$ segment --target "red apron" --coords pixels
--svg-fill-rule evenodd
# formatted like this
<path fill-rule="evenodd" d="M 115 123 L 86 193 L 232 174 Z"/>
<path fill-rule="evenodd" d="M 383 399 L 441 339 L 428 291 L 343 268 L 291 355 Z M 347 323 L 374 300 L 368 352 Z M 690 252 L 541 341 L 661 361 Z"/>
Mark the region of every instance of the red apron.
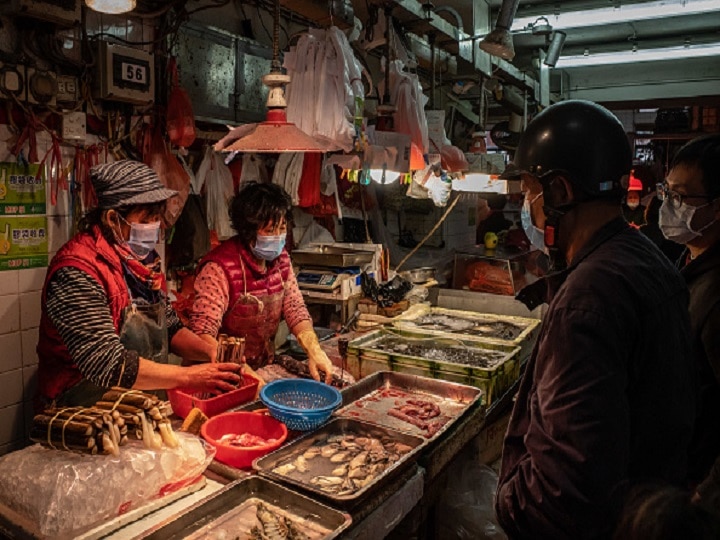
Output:
<path fill-rule="evenodd" d="M 243 284 L 244 292 L 238 296 L 234 304 L 230 306 L 224 317 L 221 331 L 231 336 L 245 338 L 245 358 L 251 368 L 256 369 L 272 362 L 274 355 L 274 338 L 282 316 L 283 300 L 285 293 L 285 284 L 280 271 L 280 267 L 276 267 L 269 272 L 265 279 L 270 279 L 270 272 L 278 272 L 283 286 L 280 291 L 272 294 L 262 294 L 257 296 L 247 292 L 247 277 L 244 263 L 240 257 L 240 263 L 243 276 Z"/>

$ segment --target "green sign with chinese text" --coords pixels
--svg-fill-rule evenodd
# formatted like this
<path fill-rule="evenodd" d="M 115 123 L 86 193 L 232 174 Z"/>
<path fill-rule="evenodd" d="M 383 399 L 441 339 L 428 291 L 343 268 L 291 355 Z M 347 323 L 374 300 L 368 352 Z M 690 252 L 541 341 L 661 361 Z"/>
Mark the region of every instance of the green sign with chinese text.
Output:
<path fill-rule="evenodd" d="M 13 162 L 1 162 L 0 167 L 0 216 L 44 215 L 46 211 L 46 188 L 44 171 L 38 174 L 40 169 L 38 164 L 21 165 Z"/>
<path fill-rule="evenodd" d="M 48 243 L 47 216 L 37 216 L 9 217 L 0 216 L 0 271 L 29 268 L 43 267 L 48 265 Z"/>

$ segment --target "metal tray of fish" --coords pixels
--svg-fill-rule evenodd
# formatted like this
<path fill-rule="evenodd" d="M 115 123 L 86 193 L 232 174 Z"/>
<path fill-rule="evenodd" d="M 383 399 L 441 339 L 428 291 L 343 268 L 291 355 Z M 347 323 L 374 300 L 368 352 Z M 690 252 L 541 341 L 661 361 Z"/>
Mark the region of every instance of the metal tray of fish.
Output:
<path fill-rule="evenodd" d="M 351 518 L 348 514 L 329 507 L 317 501 L 258 476 L 253 476 L 229 484 L 215 493 L 192 506 L 182 513 L 173 516 L 136 538 L 145 540 L 206 539 L 228 539 L 253 540 L 258 539 L 287 540 L 325 540 L 335 538 L 351 524 Z"/>
<path fill-rule="evenodd" d="M 431 378 L 394 372 L 381 371 L 366 377 L 357 383 L 341 391 L 344 405 L 333 413 L 337 416 L 373 423 L 426 438 L 429 442 L 439 437 L 469 409 L 482 401 L 483 393 L 479 388 Z"/>
<path fill-rule="evenodd" d="M 390 481 L 398 474 L 415 464 L 416 452 L 426 443 L 424 439 L 385 427 L 345 418 L 337 418 L 318 429 L 253 462 L 253 468 L 268 478 L 296 486 L 342 508 L 351 508 Z"/>
<path fill-rule="evenodd" d="M 541 321 L 537 319 L 488 313 L 457 310 L 428 306 L 427 310 L 416 310 L 408 317 L 398 316 L 393 324 L 397 328 L 436 335 L 460 335 L 464 339 L 475 339 L 487 342 L 518 346 L 527 341 L 534 341 L 540 325 Z"/>

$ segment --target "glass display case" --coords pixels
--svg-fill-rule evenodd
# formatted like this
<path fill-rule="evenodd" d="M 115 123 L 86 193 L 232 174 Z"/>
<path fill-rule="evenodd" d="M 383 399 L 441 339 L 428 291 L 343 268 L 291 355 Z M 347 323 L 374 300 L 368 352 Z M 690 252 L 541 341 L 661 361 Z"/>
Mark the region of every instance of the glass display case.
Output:
<path fill-rule="evenodd" d="M 547 259 L 543 253 L 535 250 L 531 251 L 521 251 L 501 246 L 495 249 L 486 249 L 483 245 L 455 253 L 452 285 L 453 289 L 465 290 L 510 296 L 514 296 L 524 287 L 533 282 L 546 273 L 547 269 Z"/>

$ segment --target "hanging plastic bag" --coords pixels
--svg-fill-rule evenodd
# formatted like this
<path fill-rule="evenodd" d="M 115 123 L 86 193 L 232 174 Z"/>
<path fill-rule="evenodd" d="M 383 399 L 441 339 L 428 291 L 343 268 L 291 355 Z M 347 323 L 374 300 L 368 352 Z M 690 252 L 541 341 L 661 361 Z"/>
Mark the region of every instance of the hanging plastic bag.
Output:
<path fill-rule="evenodd" d="M 234 234 L 228 212 L 230 201 L 233 196 L 234 190 L 232 174 L 223 161 L 221 156 L 210 147 L 205 150 L 205 156 L 198 170 L 197 176 L 200 183 L 204 184 L 207 204 L 207 214 L 208 228 L 215 231 L 219 239 L 223 240 L 230 237 Z"/>
<path fill-rule="evenodd" d="M 173 226 L 179 217 L 190 192 L 190 179 L 186 171 L 171 152 L 163 139 L 161 129 L 159 125 L 154 128 L 144 161 L 147 165 L 154 169 L 166 187 L 176 190 L 178 194 L 167 201 L 165 212 L 165 220 L 168 226 Z"/>
<path fill-rule="evenodd" d="M 168 99 L 167 118 L 167 122 L 166 127 L 169 139 L 172 144 L 185 148 L 189 147 L 195 141 L 196 135 L 195 121 L 190 98 L 187 92 L 179 85 L 178 76 L 178 70 L 175 58 L 172 56 L 168 63 L 168 69 L 171 79 L 171 91 Z"/>
<path fill-rule="evenodd" d="M 494 498 L 499 478 L 493 469 L 480 463 L 475 456 L 465 453 L 457 458 L 448 471 L 447 487 L 438 499 L 440 502 L 437 510 L 438 522 L 438 537 L 462 540 L 506 540 L 507 537 L 497 522 L 494 509 Z"/>

